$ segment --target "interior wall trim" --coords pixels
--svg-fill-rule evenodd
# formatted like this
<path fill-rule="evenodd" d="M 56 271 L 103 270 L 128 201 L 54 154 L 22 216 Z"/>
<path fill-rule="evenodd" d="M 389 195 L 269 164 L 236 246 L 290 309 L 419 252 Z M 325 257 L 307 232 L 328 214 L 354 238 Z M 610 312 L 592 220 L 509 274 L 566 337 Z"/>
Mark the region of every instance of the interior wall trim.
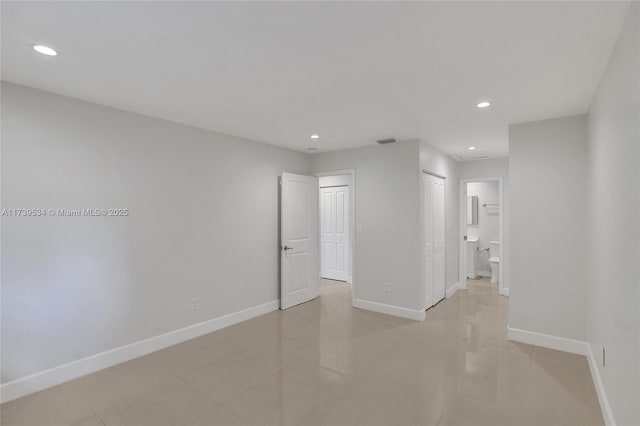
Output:
<path fill-rule="evenodd" d="M 508 327 L 508 331 L 507 335 L 509 340 L 515 341 L 562 351 L 586 356 L 591 374 L 598 398 L 601 410 L 606 426 L 616 426 L 615 420 L 597 364 L 591 346 L 586 342 L 545 334 Z"/>
<path fill-rule="evenodd" d="M 422 172 L 429 175 L 434 176 L 438 178 L 445 179 L 446 181 L 447 177 L 446 176 L 432 172 L 426 169 L 422 169 Z"/>
<path fill-rule="evenodd" d="M 588 354 L 586 342 L 542 333 L 507 327 L 507 337 L 509 340 L 557 350 L 565 352 L 587 356 Z"/>
<path fill-rule="evenodd" d="M 359 299 L 355 299 L 353 306 L 357 308 L 368 310 L 385 314 L 419 321 L 423 321 L 425 318 L 425 310 L 414 310 L 394 305 L 391 305 Z"/>
<path fill-rule="evenodd" d="M 232 313 L 129 344 L 39 372 L 0 385 L 0 403 L 7 402 L 98 371 L 136 358 L 227 327 L 279 309 L 279 299 L 270 302 Z"/>
<path fill-rule="evenodd" d="M 448 288 L 446 290 L 445 298 L 449 298 L 451 297 L 459 290 L 460 286 L 460 282 L 457 282 Z"/>
<path fill-rule="evenodd" d="M 598 367 L 592 350 L 591 345 L 587 344 L 588 355 L 587 355 L 589 366 L 594 384 L 605 423 L 606 426 L 616 426 L 616 423 L 613 414 Z"/>

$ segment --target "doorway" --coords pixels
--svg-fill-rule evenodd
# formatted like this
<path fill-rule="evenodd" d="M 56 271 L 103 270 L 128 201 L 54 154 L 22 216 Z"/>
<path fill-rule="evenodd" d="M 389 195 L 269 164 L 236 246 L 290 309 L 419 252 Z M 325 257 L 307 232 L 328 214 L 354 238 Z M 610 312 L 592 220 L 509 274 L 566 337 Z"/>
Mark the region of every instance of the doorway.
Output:
<path fill-rule="evenodd" d="M 504 246 L 504 210 L 503 177 L 486 177 L 484 178 L 466 178 L 460 180 L 460 234 L 462 238 L 460 249 L 460 288 L 467 288 L 467 279 L 478 279 L 482 278 L 498 288 L 498 293 L 507 296 L 508 283 L 506 285 Z"/>
<path fill-rule="evenodd" d="M 317 173 L 320 197 L 319 201 L 320 235 L 320 278 L 353 283 L 353 258 L 354 224 L 355 219 L 354 210 L 354 170 L 348 170 Z"/>
<path fill-rule="evenodd" d="M 355 170 L 342 170 L 315 174 L 308 176 L 284 172 L 281 174 L 279 195 L 280 201 L 279 217 L 280 239 L 280 309 L 286 309 L 317 298 L 320 294 L 320 281 L 324 274 L 330 280 L 348 286 L 352 306 L 355 295 L 353 267 L 355 228 Z M 322 239 L 322 210 L 321 206 L 325 206 L 327 226 L 324 230 L 328 238 Z M 329 258 L 323 260 L 323 251 Z M 322 264 L 327 266 L 322 273 Z M 322 242 L 327 243 L 324 248 Z"/>

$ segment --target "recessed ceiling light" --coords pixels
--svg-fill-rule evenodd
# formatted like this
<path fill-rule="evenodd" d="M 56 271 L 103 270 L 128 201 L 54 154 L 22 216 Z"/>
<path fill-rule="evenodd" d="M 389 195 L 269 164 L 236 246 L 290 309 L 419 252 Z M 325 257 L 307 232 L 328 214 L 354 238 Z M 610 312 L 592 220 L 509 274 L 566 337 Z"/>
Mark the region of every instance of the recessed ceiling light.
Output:
<path fill-rule="evenodd" d="M 52 48 L 42 45 L 34 44 L 30 46 L 37 52 L 47 56 L 57 56 L 58 52 Z"/>
<path fill-rule="evenodd" d="M 478 109 L 479 108 L 485 108 L 490 106 L 491 105 L 490 102 L 484 101 L 477 104 Z"/>
<path fill-rule="evenodd" d="M 474 150 L 477 148 L 474 146 L 470 146 L 469 145 L 468 150 Z"/>
<path fill-rule="evenodd" d="M 319 139 L 319 135 L 315 134 L 313 134 L 312 136 L 311 134 L 311 139 Z"/>

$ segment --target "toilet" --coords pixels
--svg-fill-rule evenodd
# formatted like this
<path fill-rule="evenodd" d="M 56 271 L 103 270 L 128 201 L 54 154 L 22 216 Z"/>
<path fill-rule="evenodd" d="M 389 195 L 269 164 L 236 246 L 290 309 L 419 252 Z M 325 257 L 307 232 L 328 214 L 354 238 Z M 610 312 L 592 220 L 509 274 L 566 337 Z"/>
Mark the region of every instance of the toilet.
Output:
<path fill-rule="evenodd" d="M 500 254 L 499 247 L 499 241 L 490 241 L 489 246 L 489 261 L 491 272 L 491 284 L 498 284 L 499 280 L 499 264 L 500 260 L 499 255 Z"/>

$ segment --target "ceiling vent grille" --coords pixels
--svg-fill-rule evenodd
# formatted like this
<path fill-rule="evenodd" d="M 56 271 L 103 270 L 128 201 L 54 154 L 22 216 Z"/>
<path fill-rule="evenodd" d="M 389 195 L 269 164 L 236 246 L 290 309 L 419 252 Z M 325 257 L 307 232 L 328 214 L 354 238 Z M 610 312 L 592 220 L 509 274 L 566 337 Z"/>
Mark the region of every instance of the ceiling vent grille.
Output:
<path fill-rule="evenodd" d="M 396 139 L 394 138 L 389 138 L 385 139 L 377 140 L 377 143 L 380 144 L 386 144 L 395 143 L 396 141 Z"/>
<path fill-rule="evenodd" d="M 475 152 L 461 155 L 455 154 L 451 156 L 458 161 L 469 161 L 478 160 L 489 159 L 490 155 L 486 152 Z"/>

